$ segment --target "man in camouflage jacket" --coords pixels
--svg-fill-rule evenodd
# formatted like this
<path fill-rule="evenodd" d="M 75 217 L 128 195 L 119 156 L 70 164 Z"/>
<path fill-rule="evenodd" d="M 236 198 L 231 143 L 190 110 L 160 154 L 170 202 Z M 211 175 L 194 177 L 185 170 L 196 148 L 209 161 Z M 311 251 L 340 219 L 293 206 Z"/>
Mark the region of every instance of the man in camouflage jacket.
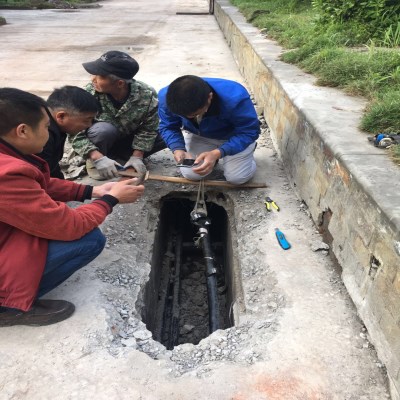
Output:
<path fill-rule="evenodd" d="M 156 91 L 150 86 L 142 82 L 132 79 L 139 70 L 139 64 L 131 57 L 125 53 L 117 51 L 109 51 L 93 62 L 82 63 L 85 70 L 93 75 L 92 82 L 87 85 L 85 89 L 96 97 L 102 109 L 95 119 L 95 123 L 88 129 L 70 138 L 74 150 L 85 159 L 92 162 L 87 163 L 88 170 L 94 167 L 98 174 L 90 174 L 96 179 L 107 179 L 118 175 L 117 170 L 120 165 L 115 159 L 121 160 L 125 163 L 124 167 L 132 167 L 142 175 L 147 171 L 143 162 L 143 158 L 166 147 L 165 143 L 158 134 L 158 101 Z"/>

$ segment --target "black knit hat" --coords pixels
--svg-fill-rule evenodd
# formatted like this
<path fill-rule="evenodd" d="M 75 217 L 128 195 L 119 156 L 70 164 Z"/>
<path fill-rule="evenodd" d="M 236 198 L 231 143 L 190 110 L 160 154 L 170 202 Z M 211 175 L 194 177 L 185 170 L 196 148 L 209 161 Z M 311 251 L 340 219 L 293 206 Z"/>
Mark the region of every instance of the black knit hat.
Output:
<path fill-rule="evenodd" d="M 119 78 L 126 79 L 131 79 L 135 76 L 139 69 L 139 65 L 136 60 L 127 54 L 123 52 L 117 51 L 109 51 L 104 54 L 98 59 L 94 61 L 85 63 L 82 64 L 86 71 L 92 75 L 104 75 L 102 76 L 114 75 Z"/>

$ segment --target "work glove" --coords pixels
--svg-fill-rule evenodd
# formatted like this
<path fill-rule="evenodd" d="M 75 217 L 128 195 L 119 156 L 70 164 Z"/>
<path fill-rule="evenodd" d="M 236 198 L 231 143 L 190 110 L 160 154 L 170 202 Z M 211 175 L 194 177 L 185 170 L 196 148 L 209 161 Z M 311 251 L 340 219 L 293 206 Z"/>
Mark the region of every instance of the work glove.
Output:
<path fill-rule="evenodd" d="M 140 176 L 145 175 L 147 171 L 146 167 L 143 162 L 142 158 L 135 156 L 131 156 L 124 166 L 125 168 L 132 167 L 133 167 Z"/>
<path fill-rule="evenodd" d="M 104 156 L 94 161 L 93 162 L 93 163 L 96 169 L 102 178 L 109 179 L 118 176 L 118 172 L 116 166 L 119 165 L 117 162 L 111 159 L 106 156 Z"/>

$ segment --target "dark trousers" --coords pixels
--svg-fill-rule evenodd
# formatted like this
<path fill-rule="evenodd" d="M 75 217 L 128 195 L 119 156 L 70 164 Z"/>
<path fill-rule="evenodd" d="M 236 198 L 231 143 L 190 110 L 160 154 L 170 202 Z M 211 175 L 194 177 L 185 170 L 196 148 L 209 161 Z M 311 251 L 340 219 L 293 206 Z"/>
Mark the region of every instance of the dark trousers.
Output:
<path fill-rule="evenodd" d="M 99 148 L 100 152 L 108 157 L 122 162 L 126 162 L 131 157 L 133 152 L 132 145 L 134 134 L 125 136 L 121 135 L 116 127 L 107 122 L 97 122 L 88 129 L 87 134 L 88 139 Z M 160 134 L 158 134 L 154 144 L 152 150 L 144 153 L 144 158 L 145 158 L 157 152 L 166 148 L 166 145 Z"/>

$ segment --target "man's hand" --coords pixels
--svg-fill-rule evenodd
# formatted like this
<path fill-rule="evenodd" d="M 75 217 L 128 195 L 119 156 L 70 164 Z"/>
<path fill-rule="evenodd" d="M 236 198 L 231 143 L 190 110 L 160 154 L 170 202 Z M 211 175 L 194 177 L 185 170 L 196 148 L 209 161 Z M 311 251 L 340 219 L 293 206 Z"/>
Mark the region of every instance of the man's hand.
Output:
<path fill-rule="evenodd" d="M 92 198 L 99 198 L 103 196 L 104 195 L 109 194 L 110 191 L 117 182 L 107 182 L 105 183 L 97 186 L 93 186 L 92 194 Z"/>
<path fill-rule="evenodd" d="M 95 150 L 91 151 L 88 155 L 88 159 L 89 157 L 94 163 L 94 161 L 99 159 L 103 157 L 105 155 L 101 153 L 101 152 L 97 150 Z"/>
<path fill-rule="evenodd" d="M 174 158 L 177 164 L 181 164 L 184 159 L 193 159 L 194 157 L 191 153 L 187 152 L 184 150 L 175 150 L 173 153 Z"/>
<path fill-rule="evenodd" d="M 138 178 L 132 178 L 134 179 L 129 179 L 117 182 L 113 182 L 114 184 L 109 191 L 108 194 L 113 196 L 118 199 L 121 204 L 134 202 L 143 195 L 144 191 L 144 186 L 142 185 L 136 186 L 134 185 Z"/>
<path fill-rule="evenodd" d="M 124 166 L 125 168 L 129 167 L 133 167 L 136 171 L 138 173 L 141 175 L 142 175 L 146 174 L 147 170 L 145 164 L 144 166 L 143 160 L 141 157 L 135 156 L 131 156 Z"/>
<path fill-rule="evenodd" d="M 121 165 L 116 162 L 116 161 L 111 159 L 106 156 L 104 156 L 94 161 L 93 162 L 93 163 L 97 171 L 98 171 L 102 178 L 109 179 L 118 176 L 118 172 L 116 166 L 117 165 Z"/>
<path fill-rule="evenodd" d="M 200 165 L 191 169 L 196 173 L 203 176 L 209 174 L 213 169 L 215 165 L 217 160 L 221 158 L 221 153 L 218 149 L 207 152 L 204 152 L 197 156 L 195 163 Z"/>

